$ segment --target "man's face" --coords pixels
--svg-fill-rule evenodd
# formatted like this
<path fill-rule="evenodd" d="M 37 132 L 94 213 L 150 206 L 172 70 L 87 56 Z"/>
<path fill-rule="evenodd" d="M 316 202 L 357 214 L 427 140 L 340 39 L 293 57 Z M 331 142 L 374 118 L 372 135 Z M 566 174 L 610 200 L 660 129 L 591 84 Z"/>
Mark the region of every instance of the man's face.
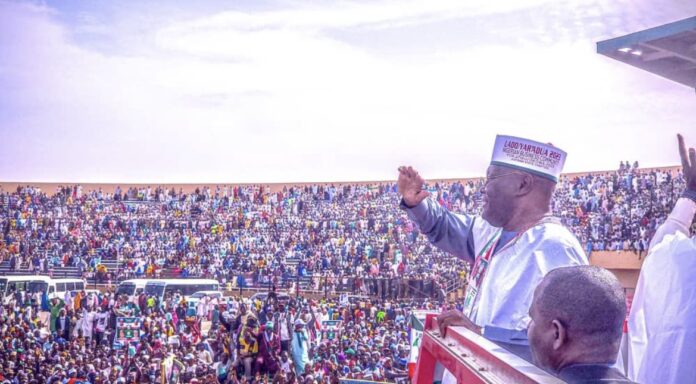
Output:
<path fill-rule="evenodd" d="M 527 330 L 530 347 L 534 363 L 538 366 L 544 369 L 552 369 L 555 365 L 555 361 L 558 356 L 553 347 L 554 339 L 554 329 L 549 319 L 545 319 L 539 311 L 537 304 L 537 299 L 543 291 L 545 283 L 542 281 L 535 290 L 531 307 L 529 312 L 531 319 Z"/>
<path fill-rule="evenodd" d="M 514 192 L 517 183 L 521 173 L 512 169 L 491 165 L 487 171 L 487 179 L 482 192 L 484 201 L 482 217 L 492 225 L 500 227 L 507 223 L 515 205 Z"/>

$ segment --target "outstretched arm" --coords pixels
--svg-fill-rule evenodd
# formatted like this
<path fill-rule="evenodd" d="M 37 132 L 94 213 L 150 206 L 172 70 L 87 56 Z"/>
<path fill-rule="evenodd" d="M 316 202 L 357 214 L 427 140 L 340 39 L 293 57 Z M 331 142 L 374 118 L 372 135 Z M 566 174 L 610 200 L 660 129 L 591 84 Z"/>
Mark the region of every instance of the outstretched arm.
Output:
<path fill-rule="evenodd" d="M 473 263 L 475 255 L 473 237 L 471 233 L 475 217 L 474 216 L 454 214 L 428 198 L 429 193 L 422 189 L 424 182 L 421 176 L 412 167 L 399 167 L 399 177 L 397 182 L 398 190 L 402 197 L 401 208 L 405 210 L 409 218 L 414 221 L 428 238 L 430 242 L 442 250 Z"/>

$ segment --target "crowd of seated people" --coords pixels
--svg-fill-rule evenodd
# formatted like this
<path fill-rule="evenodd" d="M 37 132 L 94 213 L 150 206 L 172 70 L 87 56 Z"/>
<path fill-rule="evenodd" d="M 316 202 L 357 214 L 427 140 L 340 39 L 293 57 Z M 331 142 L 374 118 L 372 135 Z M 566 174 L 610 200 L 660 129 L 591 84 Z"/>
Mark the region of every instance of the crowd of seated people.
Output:
<path fill-rule="evenodd" d="M 60 187 L 55 193 L 28 186 L 0 193 L 0 260 L 7 261 L 12 269 L 49 273 L 54 266 L 75 266 L 81 272 L 104 283 L 135 277 L 163 277 L 163 271 L 168 271 L 167 277 L 212 277 L 235 287 L 240 283 L 239 275 L 245 273 L 258 283 L 286 281 L 295 276 L 323 276 L 315 284 L 334 288 L 350 276 L 354 288 L 360 291 L 374 290 L 365 280 L 372 278 L 418 278 L 440 287 L 462 278 L 465 264 L 431 246 L 399 208 L 395 184 L 355 185 L 327 185 L 294 186 L 275 191 L 263 186 L 222 186 L 198 189 L 191 193 L 158 187 L 117 189 L 112 194 L 100 190 L 86 191 L 80 186 Z M 554 194 L 553 210 L 582 242 L 588 253 L 609 250 L 632 251 L 643 257 L 651 234 L 664 219 L 684 184 L 683 176 L 677 170 L 641 170 L 627 163 L 614 172 L 562 177 Z M 456 212 L 476 212 L 480 210 L 482 180 L 428 184 L 434 199 Z M 121 261 L 117 270 L 109 269 L 101 262 L 106 259 Z"/>
<path fill-rule="evenodd" d="M 103 276 L 107 271 L 99 268 L 101 258 L 117 257 L 126 263 L 121 271 L 122 277 L 155 276 L 165 267 L 183 276 L 215 276 L 224 282 L 235 280 L 232 271 L 263 273 L 272 270 L 278 275 L 322 273 L 332 276 L 383 276 L 431 273 L 435 276 L 453 277 L 459 265 L 448 262 L 448 256 L 431 247 L 417 235 L 417 231 L 398 209 L 394 185 L 366 186 L 353 185 L 342 187 L 315 186 L 286 189 L 273 193 L 262 187 L 218 188 L 214 193 L 208 188 L 188 194 L 160 189 L 132 189 L 111 195 L 96 191 L 83 194 L 80 187 L 64 188 L 50 197 L 33 188 L 24 188 L 11 194 L 4 192 L 2 221 L 3 233 L 0 254 L 14 268 L 46 270 L 55 265 L 73 265 Z M 632 250 L 642 254 L 650 235 L 665 216 L 683 182 L 682 178 L 663 171 L 642 172 L 624 166 L 613 174 L 565 178 L 558 184 L 553 209 L 585 244 L 588 250 Z M 460 211 L 478 210 L 480 181 L 437 185 L 431 186 L 439 202 Z M 295 268 L 284 262 L 289 259 L 298 260 Z M 429 266 L 448 267 L 444 270 L 432 270 Z"/>

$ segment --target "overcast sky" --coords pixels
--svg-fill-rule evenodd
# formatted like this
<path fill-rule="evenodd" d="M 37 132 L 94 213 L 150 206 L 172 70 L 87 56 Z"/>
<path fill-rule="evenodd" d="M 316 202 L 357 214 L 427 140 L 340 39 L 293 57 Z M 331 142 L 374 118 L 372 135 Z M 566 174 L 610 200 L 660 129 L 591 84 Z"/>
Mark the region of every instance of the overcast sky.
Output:
<path fill-rule="evenodd" d="M 394 179 L 399 164 L 412 164 L 427 178 L 448 178 L 484 175 L 496 134 L 515 135 L 553 144 L 569 152 L 565 171 L 615 169 L 621 160 L 639 160 L 644 166 L 677 165 L 676 132 L 684 132 L 690 145 L 696 145 L 696 96 L 694 90 L 596 54 L 595 42 L 696 15 L 695 0 L 567 0 L 287 1 L 75 1 L 19 2 L 0 0 L 0 181 L 148 182 L 264 182 L 376 180 Z"/>

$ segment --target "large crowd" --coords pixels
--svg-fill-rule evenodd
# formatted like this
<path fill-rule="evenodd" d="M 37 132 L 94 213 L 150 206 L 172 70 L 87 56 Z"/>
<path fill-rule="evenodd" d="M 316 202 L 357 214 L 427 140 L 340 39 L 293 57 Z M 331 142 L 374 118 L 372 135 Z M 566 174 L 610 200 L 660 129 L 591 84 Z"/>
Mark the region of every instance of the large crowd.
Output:
<path fill-rule="evenodd" d="M 154 297 L 119 298 L 110 293 L 79 294 L 74 298 L 48 300 L 45 294 L 13 294 L 0 309 L 0 382 L 159 382 L 163 376 L 179 375 L 187 382 L 334 382 L 340 377 L 395 381 L 406 376 L 411 310 L 418 308 L 442 309 L 447 304 L 442 294 L 432 300 L 408 301 L 414 291 L 439 291 L 453 280 L 462 281 L 467 268 L 463 262 L 432 247 L 400 208 L 395 184 L 366 184 L 293 186 L 277 190 L 262 186 L 204 187 L 191 193 L 158 187 L 118 189 L 112 194 L 98 190 L 83 191 L 81 186 L 62 187 L 52 194 L 30 186 L 0 192 L 0 261 L 9 263 L 11 269 L 50 273 L 53 266 L 73 266 L 103 282 L 116 282 L 130 277 L 197 276 L 217 278 L 229 290 L 242 284 L 241 274 L 251 275 L 255 282 L 275 287 L 298 276 L 318 276 L 332 290 L 348 280 L 357 291 L 380 296 L 357 303 L 335 298 L 312 301 L 301 298 L 252 302 L 239 296 L 201 301 L 194 307 L 178 295 L 167 297 L 161 303 Z M 554 196 L 552 210 L 576 234 L 587 251 L 631 251 L 641 258 L 656 227 L 663 222 L 685 184 L 680 170 L 644 170 L 624 162 L 616 172 L 561 177 Z M 431 197 L 452 211 L 478 213 L 481 209 L 483 179 L 427 184 Z M 120 316 L 140 317 L 140 342 L 113 350 L 115 320 Z M 342 320 L 344 331 L 330 332 L 320 327 L 324 320 Z M 106 270 L 102 260 L 120 260 L 119 270 Z M 418 285 L 399 283 L 416 280 Z"/>
<path fill-rule="evenodd" d="M 371 288 L 365 281 L 371 278 L 413 278 L 429 282 L 439 288 L 461 279 L 465 266 L 462 262 L 431 246 L 401 210 L 395 184 L 354 185 L 318 185 L 287 187 L 277 191 L 261 186 L 223 186 L 198 189 L 191 193 L 162 188 L 131 188 L 108 193 L 99 190 L 83 191 L 81 186 L 61 187 L 53 195 L 32 186 L 0 192 L 0 260 L 7 261 L 14 270 L 50 271 L 53 266 L 75 266 L 87 276 L 95 276 L 101 282 L 114 282 L 130 277 L 195 276 L 216 278 L 229 287 L 245 283 L 239 278 L 242 273 L 261 284 L 292 281 L 295 276 L 322 276 L 315 283 L 334 289 L 348 277 L 356 290 L 368 293 Z M 642 170 L 625 162 L 615 172 L 562 177 L 555 192 L 552 210 L 577 235 L 588 252 L 610 250 L 632 251 L 641 256 L 645 253 L 650 236 L 665 217 L 684 186 L 684 179 L 678 170 Z M 433 198 L 454 212 L 480 212 L 482 179 L 461 182 L 435 183 L 428 186 Z M 101 261 L 108 258 L 120 260 L 119 270 L 108 270 Z"/>
<path fill-rule="evenodd" d="M 681 171 L 657 170 L 639 170 L 637 161 L 632 167 L 627 161 L 615 172 L 562 179 L 558 186 L 553 199 L 553 212 L 564 220 L 585 247 L 588 255 L 595 251 L 631 251 L 642 257 L 647 251 L 649 242 L 658 226 L 665 220 L 685 186 L 685 180 Z M 696 231 L 696 226 L 691 226 L 692 233 Z"/>
<path fill-rule="evenodd" d="M 199 383 L 336 383 L 339 377 L 391 382 L 406 378 L 410 350 L 409 335 L 411 311 L 418 308 L 441 309 L 438 304 L 426 302 L 354 301 L 345 297 L 318 301 L 270 295 L 265 299 L 244 299 L 240 297 L 205 298 L 193 304 L 177 293 L 166 295 L 162 302 L 154 296 L 117 297 L 112 293 L 78 293 L 73 297 L 49 300 L 45 294 L 38 292 L 33 294 L 15 293 L 7 304 L 0 308 L 0 383 L 143 383 L 176 382 Z M 135 317 L 139 319 L 137 342 L 118 343 L 116 322 L 118 317 Z M 341 327 L 329 328 L 324 325 L 326 320 L 341 320 Z"/>

